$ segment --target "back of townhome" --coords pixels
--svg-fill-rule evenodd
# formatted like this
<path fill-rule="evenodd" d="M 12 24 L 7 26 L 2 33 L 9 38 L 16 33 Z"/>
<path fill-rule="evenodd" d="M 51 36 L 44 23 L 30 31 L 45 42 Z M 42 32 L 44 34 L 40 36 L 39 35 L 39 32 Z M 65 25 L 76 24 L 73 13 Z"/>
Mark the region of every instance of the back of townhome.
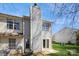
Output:
<path fill-rule="evenodd" d="M 30 7 L 30 12 L 29 14 L 31 15 L 27 16 L 24 16 L 20 17 L 22 16 L 17 16 L 11 15 L 0 13 L 0 50 L 10 50 L 17 49 L 21 48 L 23 52 L 27 52 L 34 51 L 32 52 L 46 51 L 52 49 L 52 40 L 51 42 L 52 38 L 52 23 L 51 21 L 43 20 L 41 17 L 41 11 L 40 7 L 36 4 L 34 4 L 34 5 Z"/>

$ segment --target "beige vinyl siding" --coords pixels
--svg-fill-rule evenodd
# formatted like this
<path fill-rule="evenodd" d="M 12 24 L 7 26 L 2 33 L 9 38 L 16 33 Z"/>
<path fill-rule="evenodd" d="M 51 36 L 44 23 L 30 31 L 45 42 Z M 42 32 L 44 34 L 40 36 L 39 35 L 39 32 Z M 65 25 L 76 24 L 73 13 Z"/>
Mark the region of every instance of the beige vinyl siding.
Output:
<path fill-rule="evenodd" d="M 22 18 L 15 18 L 5 17 L 1 17 L 0 15 L 0 32 L 4 33 L 5 32 L 12 32 L 14 30 L 12 29 L 7 29 L 7 19 L 11 19 L 11 21 L 14 21 L 19 22 L 20 26 L 20 30 L 18 32 L 21 32 L 23 31 L 22 24 Z M 17 31 L 15 29 L 16 33 Z"/>

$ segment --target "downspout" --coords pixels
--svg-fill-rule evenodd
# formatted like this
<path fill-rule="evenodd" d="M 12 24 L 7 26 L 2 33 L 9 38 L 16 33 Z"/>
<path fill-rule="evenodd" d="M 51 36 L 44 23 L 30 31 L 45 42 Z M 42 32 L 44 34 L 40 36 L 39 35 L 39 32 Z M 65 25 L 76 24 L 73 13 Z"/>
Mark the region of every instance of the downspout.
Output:
<path fill-rule="evenodd" d="M 22 31 L 24 42 L 23 41 L 24 45 L 24 51 L 23 51 L 25 54 L 25 41 L 24 30 L 24 16 L 22 19 Z"/>
<path fill-rule="evenodd" d="M 30 25 L 29 23 L 30 28 L 29 26 L 30 32 L 30 51 L 32 51 L 32 40 L 31 36 L 32 38 L 31 33 L 31 25 L 32 15 L 32 8 L 31 6 L 29 10 L 31 11 L 29 11 L 30 15 L 30 19 L 29 21 Z"/>

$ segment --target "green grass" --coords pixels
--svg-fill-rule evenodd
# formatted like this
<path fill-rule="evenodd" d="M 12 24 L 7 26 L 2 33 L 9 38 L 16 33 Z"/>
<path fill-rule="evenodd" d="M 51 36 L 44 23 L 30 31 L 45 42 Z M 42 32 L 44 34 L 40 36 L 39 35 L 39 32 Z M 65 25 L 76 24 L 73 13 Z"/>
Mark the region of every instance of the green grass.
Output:
<path fill-rule="evenodd" d="M 72 54 L 76 56 L 79 55 L 79 46 L 75 45 L 67 45 L 69 44 L 63 45 L 57 44 L 53 44 L 52 47 L 54 49 L 60 52 L 54 53 L 49 54 L 47 55 L 54 56 L 67 56 L 71 55 L 68 50 L 69 49 L 75 49 L 77 51 L 76 54 Z"/>
<path fill-rule="evenodd" d="M 68 49 L 75 49 L 78 54 L 79 54 L 79 46 L 77 45 L 65 45 L 65 48 Z"/>
<path fill-rule="evenodd" d="M 65 48 L 70 49 L 78 49 L 79 47 L 79 46 L 75 45 L 65 45 Z"/>
<path fill-rule="evenodd" d="M 65 56 L 66 56 L 68 52 L 67 51 L 63 45 L 61 46 L 58 44 L 53 44 L 53 46 L 52 47 L 56 50 L 60 51 L 56 53 L 52 53 L 51 55 L 62 56 L 60 55 Z"/>

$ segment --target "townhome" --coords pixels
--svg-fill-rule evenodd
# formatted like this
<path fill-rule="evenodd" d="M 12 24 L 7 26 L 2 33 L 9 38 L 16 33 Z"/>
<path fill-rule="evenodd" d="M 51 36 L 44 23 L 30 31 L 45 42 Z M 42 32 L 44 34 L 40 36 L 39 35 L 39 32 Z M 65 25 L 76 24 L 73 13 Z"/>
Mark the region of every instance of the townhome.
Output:
<path fill-rule="evenodd" d="M 9 15 L 5 14 L 1 14 L 0 12 L 0 48 L 1 50 L 6 49 L 15 49 L 19 47 L 19 46 L 24 44 L 23 37 L 24 39 L 23 32 L 22 26 L 23 28 L 22 22 L 22 18 L 20 17 Z"/>
<path fill-rule="evenodd" d="M 52 43 L 51 39 L 52 41 L 52 23 L 51 21 L 43 20 L 42 20 L 41 16 L 41 12 L 40 7 L 36 4 L 34 4 L 34 5 L 30 7 L 30 15 L 28 16 L 22 16 L 24 17 L 10 15 L 6 14 L 0 13 L 0 49 L 3 49 L 1 50 L 6 49 L 4 50 L 8 49 L 10 50 L 15 49 L 22 48 L 22 50 L 23 52 L 28 51 L 38 52 L 39 51 L 47 51 L 53 48 L 52 47 L 51 45 L 52 45 L 51 41 Z"/>

